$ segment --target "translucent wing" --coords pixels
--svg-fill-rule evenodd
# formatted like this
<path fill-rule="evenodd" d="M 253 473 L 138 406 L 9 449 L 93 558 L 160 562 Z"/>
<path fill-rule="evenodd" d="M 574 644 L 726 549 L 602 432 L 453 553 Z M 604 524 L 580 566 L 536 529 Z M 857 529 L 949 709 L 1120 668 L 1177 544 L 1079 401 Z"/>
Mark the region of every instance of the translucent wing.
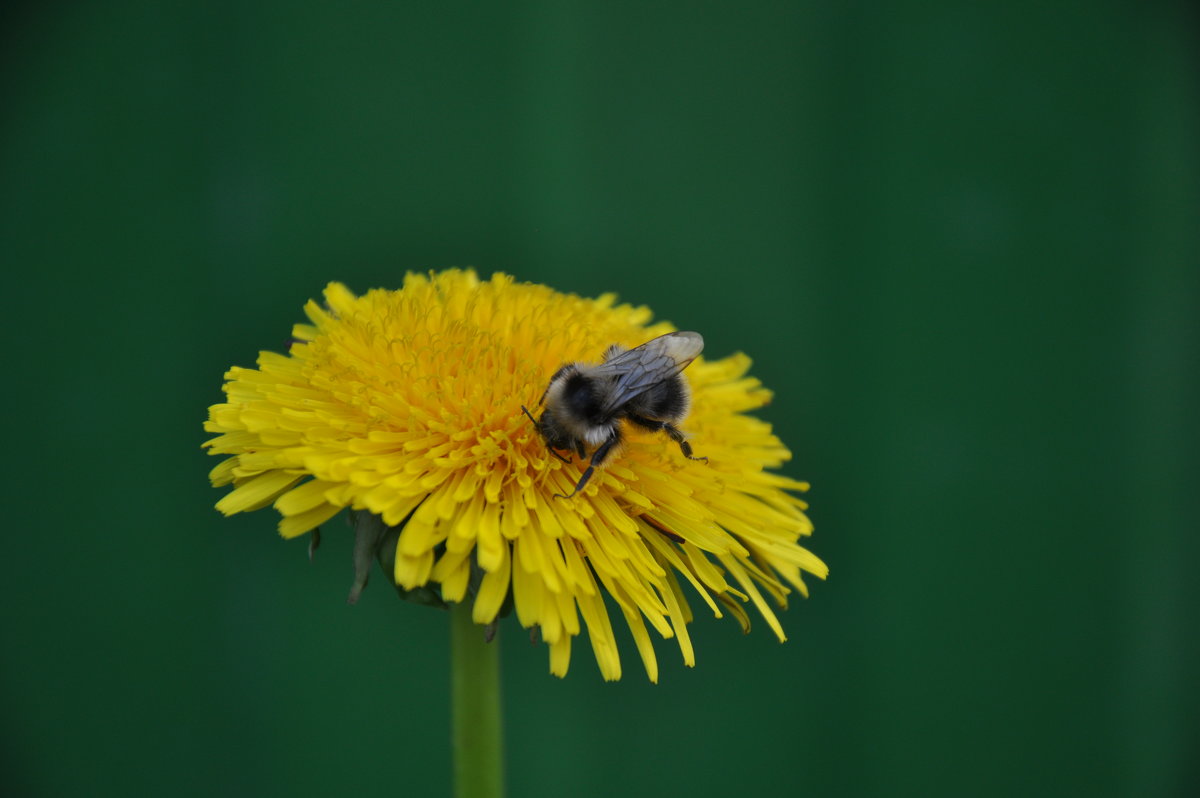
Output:
<path fill-rule="evenodd" d="M 685 331 L 665 334 L 633 349 L 617 353 L 592 370 L 592 374 L 599 378 L 615 379 L 615 384 L 607 394 L 602 408 L 607 416 L 639 395 L 679 373 L 699 355 L 703 348 L 703 338 L 699 333 Z"/>

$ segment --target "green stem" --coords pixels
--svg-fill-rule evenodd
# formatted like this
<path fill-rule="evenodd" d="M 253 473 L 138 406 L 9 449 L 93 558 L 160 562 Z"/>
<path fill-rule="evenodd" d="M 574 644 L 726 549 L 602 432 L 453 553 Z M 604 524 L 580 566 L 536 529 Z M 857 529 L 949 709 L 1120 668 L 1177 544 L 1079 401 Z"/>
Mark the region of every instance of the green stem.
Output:
<path fill-rule="evenodd" d="M 504 795 L 500 701 L 498 641 L 485 642 L 484 628 L 473 623 L 471 603 L 461 602 L 450 606 L 451 624 L 452 730 L 455 790 L 455 798 L 500 798 Z"/>

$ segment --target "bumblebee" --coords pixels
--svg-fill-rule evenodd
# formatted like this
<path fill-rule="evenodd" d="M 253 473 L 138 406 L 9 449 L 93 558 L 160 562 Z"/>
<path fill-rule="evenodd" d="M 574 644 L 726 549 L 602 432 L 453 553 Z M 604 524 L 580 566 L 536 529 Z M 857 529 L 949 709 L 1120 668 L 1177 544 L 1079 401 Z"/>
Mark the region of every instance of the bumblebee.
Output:
<path fill-rule="evenodd" d="M 703 350 L 703 337 L 697 332 L 673 332 L 655 338 L 633 349 L 612 345 L 605 351 L 601 364 L 571 363 L 561 366 L 552 376 L 539 402 L 545 408 L 538 419 L 522 404 L 522 410 L 534 424 L 552 454 L 565 462 L 571 461 L 559 451 L 573 452 L 588 462 L 571 494 L 554 494 L 559 498 L 570 498 L 581 491 L 622 440 L 622 421 L 652 432 L 663 432 L 678 444 L 683 454 L 689 459 L 707 461 L 707 457 L 695 457 L 688 441 L 677 426 L 687 415 L 690 404 L 690 389 L 681 373 Z"/>

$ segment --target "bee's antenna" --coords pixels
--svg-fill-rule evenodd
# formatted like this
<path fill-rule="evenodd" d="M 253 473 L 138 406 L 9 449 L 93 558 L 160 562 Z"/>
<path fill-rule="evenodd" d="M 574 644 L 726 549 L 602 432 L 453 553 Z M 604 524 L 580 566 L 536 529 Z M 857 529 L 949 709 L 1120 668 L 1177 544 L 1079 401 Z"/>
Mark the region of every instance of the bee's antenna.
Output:
<path fill-rule="evenodd" d="M 536 427 L 538 425 L 537 421 L 528 409 L 522 404 L 521 408 L 524 413 Z"/>

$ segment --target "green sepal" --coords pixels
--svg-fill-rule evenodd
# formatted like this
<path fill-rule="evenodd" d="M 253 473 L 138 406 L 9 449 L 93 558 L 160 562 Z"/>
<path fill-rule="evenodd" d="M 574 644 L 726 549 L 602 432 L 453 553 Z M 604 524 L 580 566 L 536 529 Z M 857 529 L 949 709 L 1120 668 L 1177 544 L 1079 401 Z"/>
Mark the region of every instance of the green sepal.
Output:
<path fill-rule="evenodd" d="M 355 533 L 355 540 L 353 554 L 354 580 L 347 600 L 347 604 L 356 604 L 369 579 L 372 562 L 375 558 L 382 542 L 390 528 L 384 524 L 380 517 L 370 513 L 351 510 L 348 519 Z"/>
<path fill-rule="evenodd" d="M 442 597 L 440 585 L 433 584 L 407 589 L 394 583 L 393 568 L 400 533 L 411 514 L 395 526 L 385 524 L 380 516 L 364 511 L 351 510 L 348 519 L 355 532 L 354 556 L 354 580 L 347 600 L 351 605 L 357 602 L 368 582 L 373 561 L 377 561 L 394 586 L 401 599 L 422 605 L 445 609 L 449 607 Z M 476 595 L 484 574 L 482 568 L 473 559 L 467 593 L 472 600 Z M 508 617 L 513 612 L 513 595 L 510 586 L 496 619 Z M 440 545 L 437 554 L 442 554 Z"/>
<path fill-rule="evenodd" d="M 395 526 L 385 524 L 380 516 L 364 511 L 351 511 L 348 519 L 355 532 L 355 541 L 353 558 L 355 576 L 347 602 L 353 604 L 357 602 L 368 581 L 373 561 L 377 561 L 388 578 L 394 585 L 401 599 L 422 605 L 445 609 L 447 605 L 442 599 L 439 586 L 430 585 L 407 589 L 394 584 L 392 572 L 399 535 L 408 517 Z"/>

